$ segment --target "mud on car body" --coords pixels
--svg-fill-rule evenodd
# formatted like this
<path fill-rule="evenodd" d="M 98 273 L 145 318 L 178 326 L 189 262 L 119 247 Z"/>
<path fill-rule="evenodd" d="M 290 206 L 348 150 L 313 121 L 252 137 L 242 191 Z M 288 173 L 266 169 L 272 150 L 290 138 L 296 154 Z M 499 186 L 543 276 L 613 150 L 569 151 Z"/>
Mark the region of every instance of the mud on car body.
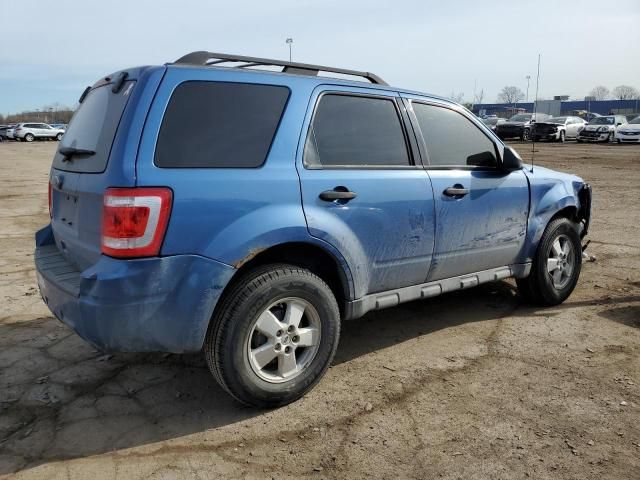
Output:
<path fill-rule="evenodd" d="M 591 189 L 578 177 L 542 168 L 524 168 L 518 155 L 464 108 L 440 97 L 390 87 L 372 73 L 197 51 L 172 64 L 127 69 L 105 77 L 86 90 L 55 155 L 49 181 L 50 224 L 36 234 L 36 268 L 41 295 L 55 316 L 96 347 L 114 351 L 204 352 L 213 376 L 238 400 L 256 406 L 277 406 L 296 400 L 316 384 L 330 364 L 338 344 L 341 321 L 360 316 L 370 311 L 514 276 L 526 300 L 552 306 L 566 300 L 577 283 L 581 265 L 581 240 L 589 229 Z M 283 73 L 253 70 L 251 64 L 282 66 Z M 352 75 L 355 81 L 318 76 L 318 72 Z M 225 67 L 239 63 L 250 68 Z"/>

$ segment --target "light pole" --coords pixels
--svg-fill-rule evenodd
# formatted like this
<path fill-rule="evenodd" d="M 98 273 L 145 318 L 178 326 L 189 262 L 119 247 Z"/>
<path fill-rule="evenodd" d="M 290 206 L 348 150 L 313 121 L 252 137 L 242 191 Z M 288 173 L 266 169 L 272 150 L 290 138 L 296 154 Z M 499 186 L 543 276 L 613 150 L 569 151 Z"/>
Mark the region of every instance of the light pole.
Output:
<path fill-rule="evenodd" d="M 529 89 L 530 75 L 528 75 L 525 77 L 527 81 L 526 97 L 526 101 L 528 104 L 528 93 Z"/>
<path fill-rule="evenodd" d="M 293 61 L 292 60 L 292 50 L 293 38 L 286 38 L 286 39 L 285 43 L 288 44 L 289 48 L 289 62 Z"/>

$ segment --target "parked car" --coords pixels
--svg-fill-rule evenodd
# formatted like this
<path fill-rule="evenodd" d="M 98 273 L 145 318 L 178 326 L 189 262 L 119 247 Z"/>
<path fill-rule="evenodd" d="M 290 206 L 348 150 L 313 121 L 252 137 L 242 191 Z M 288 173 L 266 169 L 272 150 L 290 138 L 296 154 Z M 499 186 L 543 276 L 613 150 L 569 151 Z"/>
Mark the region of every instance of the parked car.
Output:
<path fill-rule="evenodd" d="M 14 131 L 15 125 L 11 124 L 12 125 L 7 125 L 5 128 L 0 131 L 0 135 L 1 135 L 6 139 L 14 139 Z"/>
<path fill-rule="evenodd" d="M 618 143 L 640 143 L 640 116 L 637 116 L 628 123 L 617 128 L 616 132 L 615 137 Z"/>
<path fill-rule="evenodd" d="M 587 123 L 583 118 L 571 116 L 563 116 L 561 117 L 553 117 L 540 122 L 534 123 L 532 129 L 532 136 L 536 141 L 541 140 L 556 140 L 562 142 L 570 138 L 577 138 L 580 131 L 584 128 Z"/>
<path fill-rule="evenodd" d="M 530 136 L 531 126 L 531 121 L 541 121 L 550 117 L 549 115 L 540 113 L 525 113 L 514 115 L 506 122 L 497 125 L 495 132 L 501 139 L 518 138 L 521 140 L 528 140 Z"/>
<path fill-rule="evenodd" d="M 7 138 L 7 130 L 11 129 L 9 125 L 0 125 L 0 141 L 1 141 Z"/>
<path fill-rule="evenodd" d="M 628 124 L 629 123 L 640 115 L 640 114 L 636 113 L 632 114 L 625 114 L 624 116 L 627 120 Z"/>
<path fill-rule="evenodd" d="M 495 117 L 488 117 L 483 119 L 482 118 L 483 123 L 488 126 L 491 130 L 495 131 L 498 124 L 500 124 L 506 122 L 506 119 Z"/>
<path fill-rule="evenodd" d="M 35 260 L 40 294 L 55 316 L 95 347 L 112 351 L 198 352 L 202 350 L 213 375 L 227 392 L 243 403 L 261 407 L 282 405 L 298 399 L 321 379 L 336 352 L 341 322 L 375 310 L 514 276 L 525 299 L 542 306 L 562 303 L 575 288 L 581 270 L 582 242 L 589 228 L 591 189 L 581 178 L 541 167 L 523 168 L 520 157 L 465 108 L 443 98 L 390 87 L 375 74 L 313 65 L 195 51 L 170 64 L 134 68 L 108 75 L 86 90 L 54 157 L 49 182 L 50 223 L 36 234 Z M 238 62 L 283 68 L 282 73 L 256 69 L 224 67 Z M 364 81 L 319 77 L 318 72 L 348 74 Z"/>
<path fill-rule="evenodd" d="M 22 140 L 27 142 L 31 142 L 38 139 L 50 139 L 61 140 L 65 132 L 61 129 L 54 128 L 47 124 L 41 123 L 18 123 L 14 129 L 13 136 L 18 140 Z"/>
<path fill-rule="evenodd" d="M 608 116 L 603 116 L 595 118 L 585 126 L 585 128 L 580 131 L 577 140 L 579 142 L 587 141 L 590 142 L 613 142 L 614 140 L 617 128 L 627 123 L 627 118 L 623 115 L 612 115 Z"/>

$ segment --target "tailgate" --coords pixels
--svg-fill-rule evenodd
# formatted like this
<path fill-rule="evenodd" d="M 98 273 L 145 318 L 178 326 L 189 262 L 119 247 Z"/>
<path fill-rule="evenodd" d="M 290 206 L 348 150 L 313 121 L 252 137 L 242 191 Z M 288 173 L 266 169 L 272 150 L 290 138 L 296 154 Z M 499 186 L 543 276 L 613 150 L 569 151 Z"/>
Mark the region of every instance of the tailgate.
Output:
<path fill-rule="evenodd" d="M 60 253 L 69 264 L 76 268 L 83 270 L 97 261 L 100 256 L 102 199 L 105 189 L 113 185 L 114 179 L 109 173 L 109 163 L 121 163 L 126 160 L 117 155 L 112 155 L 112 146 L 126 106 L 137 82 L 131 80 L 121 81 L 117 89 L 118 76 L 112 81 L 106 79 L 98 83 L 87 92 L 72 119 L 55 155 L 51 172 L 51 223 L 56 244 Z M 132 163 L 136 159 L 127 159 Z M 133 184 L 133 177 L 128 181 Z M 122 179 L 115 180 L 121 184 Z"/>

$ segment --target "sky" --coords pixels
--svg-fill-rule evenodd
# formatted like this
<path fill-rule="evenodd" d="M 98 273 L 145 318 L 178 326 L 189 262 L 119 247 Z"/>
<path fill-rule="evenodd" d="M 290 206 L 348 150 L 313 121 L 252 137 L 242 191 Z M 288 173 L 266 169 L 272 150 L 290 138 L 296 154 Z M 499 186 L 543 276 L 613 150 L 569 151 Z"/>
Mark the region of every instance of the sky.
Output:
<path fill-rule="evenodd" d="M 391 85 L 446 96 L 463 93 L 465 100 L 472 101 L 474 89 L 484 91 L 484 103 L 493 102 L 504 85 L 514 85 L 526 92 L 528 75 L 532 76 L 529 97 L 534 98 L 537 57 L 541 53 L 540 99 L 564 94 L 581 100 L 596 85 L 614 86 L 626 83 L 640 89 L 640 0 L 628 0 L 623 3 L 603 0 L 558 1 L 548 0 L 524 1 L 507 0 L 477 1 L 452 0 L 338 1 L 277 0 L 220 2 L 200 0 L 63 0 L 30 2 L 27 15 L 16 0 L 0 0 L 0 114 L 13 113 L 55 104 L 74 106 L 82 90 L 100 77 L 126 67 L 171 62 L 191 51 L 201 50 L 286 59 L 289 51 L 284 39 L 293 38 L 293 60 L 375 72 Z"/>

